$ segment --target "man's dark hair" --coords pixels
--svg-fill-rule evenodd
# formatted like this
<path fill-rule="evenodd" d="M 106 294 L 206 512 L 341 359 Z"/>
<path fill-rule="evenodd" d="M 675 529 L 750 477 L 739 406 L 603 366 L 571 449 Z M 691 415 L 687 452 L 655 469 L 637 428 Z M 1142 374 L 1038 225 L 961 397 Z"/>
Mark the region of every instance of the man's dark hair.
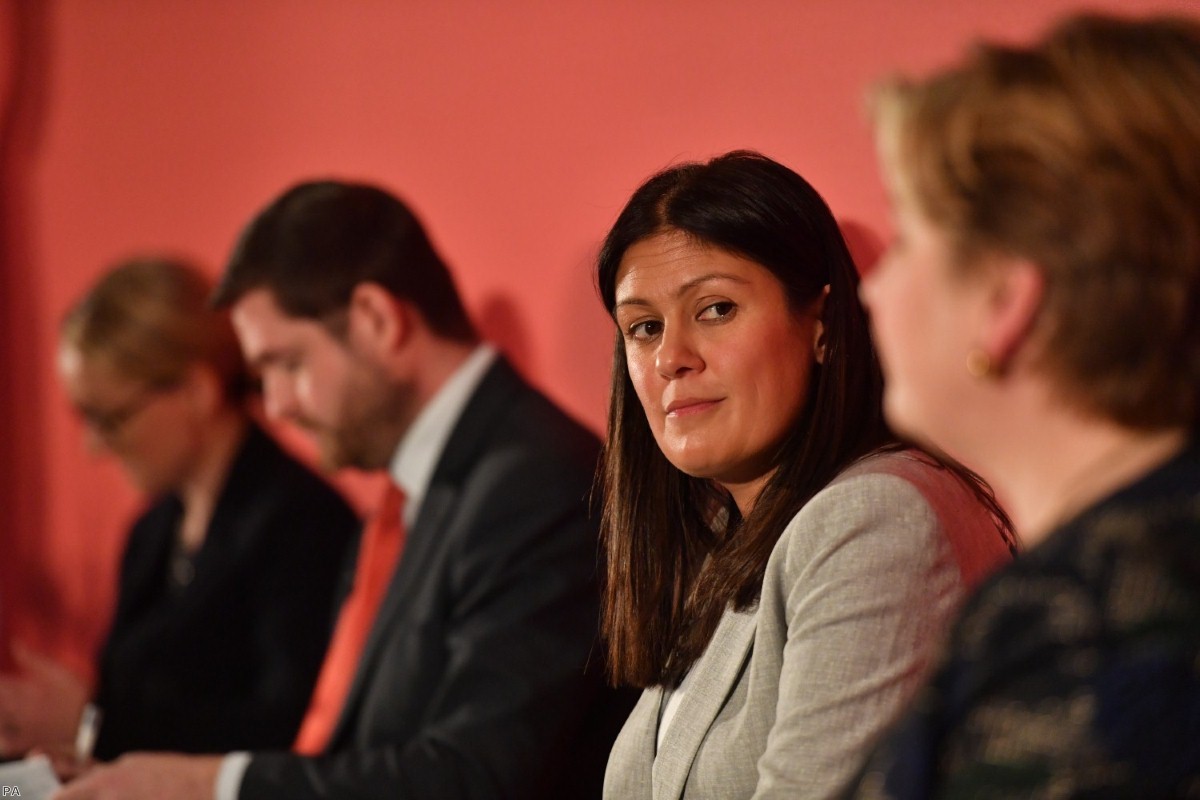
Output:
<path fill-rule="evenodd" d="M 475 341 L 476 335 L 447 268 L 414 213 L 401 200 L 376 186 L 336 181 L 314 181 L 294 185 L 258 214 L 242 233 L 212 300 L 219 307 L 228 307 L 252 290 L 268 289 L 282 310 L 290 316 L 321 320 L 332 325 L 348 305 L 355 286 L 365 282 L 377 283 L 395 296 L 413 302 L 436 335 L 459 341 Z"/>

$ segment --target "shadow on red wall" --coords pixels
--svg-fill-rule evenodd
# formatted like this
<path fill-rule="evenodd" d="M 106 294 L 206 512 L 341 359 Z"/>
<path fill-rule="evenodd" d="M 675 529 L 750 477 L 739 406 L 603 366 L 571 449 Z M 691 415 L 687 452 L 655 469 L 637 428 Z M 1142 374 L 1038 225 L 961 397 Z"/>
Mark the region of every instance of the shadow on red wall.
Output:
<path fill-rule="evenodd" d="M 42 365 L 36 363 L 39 337 L 35 287 L 28 265 L 32 263 L 30 224 L 32 166 L 41 136 L 45 110 L 46 71 L 49 63 L 49 29 L 46 4 L 13 0 L 6 4 L 9 62 L 4 69 L 8 83 L 0 115 L 0 361 L 0 373 L 9 379 L 0 382 L 0 417 L 5 429 L 0 438 L 0 507 L 5 511 L 0 533 L 0 659 L 7 666 L 9 644 L 15 637 L 48 649 L 59 632 L 37 631 L 36 619 L 62 619 L 59 599 L 38 558 L 38 543 L 43 537 L 40 503 L 44 495 L 44 468 L 39 434 L 44 430 L 38 381 Z"/>
<path fill-rule="evenodd" d="M 536 374 L 536 366 L 533 361 L 527 328 L 520 318 L 518 309 L 509 297 L 499 294 L 492 294 L 485 299 L 475 317 L 478 331 L 484 339 L 496 345 L 518 369 L 523 375 Z"/>
<path fill-rule="evenodd" d="M 876 265 L 886 249 L 883 240 L 872 228 L 855 220 L 841 219 L 838 223 L 849 250 L 860 275 L 867 275 Z"/>

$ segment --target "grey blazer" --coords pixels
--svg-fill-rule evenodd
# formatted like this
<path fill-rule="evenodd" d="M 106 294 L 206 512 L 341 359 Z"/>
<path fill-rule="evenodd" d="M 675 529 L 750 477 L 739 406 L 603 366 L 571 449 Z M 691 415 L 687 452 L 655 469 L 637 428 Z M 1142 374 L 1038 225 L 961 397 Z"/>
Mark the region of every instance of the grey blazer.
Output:
<path fill-rule="evenodd" d="M 833 798 L 846 788 L 869 747 L 915 691 L 965 590 L 1010 555 L 989 514 L 953 475 L 913 454 L 891 453 L 867 458 L 845 471 L 801 509 L 787 527 L 769 558 L 759 605 L 742 613 L 727 611 L 705 653 L 692 668 L 681 701 L 658 750 L 656 744 L 658 721 L 667 696 L 661 688 L 646 689 L 611 750 L 603 796 L 615 800 L 639 799 Z"/>

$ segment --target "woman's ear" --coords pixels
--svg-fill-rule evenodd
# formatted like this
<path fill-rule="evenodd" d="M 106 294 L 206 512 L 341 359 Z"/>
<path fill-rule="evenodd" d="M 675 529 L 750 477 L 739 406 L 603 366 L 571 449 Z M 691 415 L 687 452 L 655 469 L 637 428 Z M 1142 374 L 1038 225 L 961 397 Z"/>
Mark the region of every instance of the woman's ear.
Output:
<path fill-rule="evenodd" d="M 823 313 L 830 291 L 830 286 L 826 284 L 821 293 L 814 301 L 811 310 L 815 320 L 813 346 L 814 359 L 817 364 L 824 364 L 826 353 L 825 326 L 823 320 Z"/>
<path fill-rule="evenodd" d="M 1003 372 L 1028 340 L 1035 326 L 1045 293 L 1045 282 L 1042 270 L 1034 263 L 1025 258 L 1005 257 L 990 269 L 988 292 L 986 299 L 986 319 L 983 326 L 980 345 L 998 372 Z"/>

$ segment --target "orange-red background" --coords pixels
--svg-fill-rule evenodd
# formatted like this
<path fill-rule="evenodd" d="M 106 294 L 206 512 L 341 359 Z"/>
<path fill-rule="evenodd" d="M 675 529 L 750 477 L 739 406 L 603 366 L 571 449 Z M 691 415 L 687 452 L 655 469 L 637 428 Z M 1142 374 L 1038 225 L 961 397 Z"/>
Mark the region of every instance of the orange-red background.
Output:
<path fill-rule="evenodd" d="M 127 525 L 140 502 L 113 464 L 91 461 L 53 373 L 54 331 L 65 308 L 111 261 L 136 251 L 165 250 L 197 257 L 216 274 L 240 225 L 283 186 L 304 177 L 330 175 L 375 180 L 401 193 L 419 210 L 454 268 L 469 305 L 481 323 L 533 380 L 599 432 L 604 413 L 611 332 L 592 288 L 589 266 L 598 241 L 637 182 L 667 163 L 749 146 L 780 159 L 809 178 L 856 233 L 856 247 L 868 260 L 886 234 L 887 216 L 862 107 L 863 87 L 890 69 L 923 70 L 951 59 L 977 35 L 1026 39 L 1060 14 L 1082 7 L 1071 0 L 457 0 L 0 0 L 0 375 L 0 509 L 0 647 L 19 638 L 85 669 L 112 607 L 117 559 Z M 1171 10 L 1200 15 L 1196 0 L 1107 0 L 1090 6 L 1129 12 Z"/>

